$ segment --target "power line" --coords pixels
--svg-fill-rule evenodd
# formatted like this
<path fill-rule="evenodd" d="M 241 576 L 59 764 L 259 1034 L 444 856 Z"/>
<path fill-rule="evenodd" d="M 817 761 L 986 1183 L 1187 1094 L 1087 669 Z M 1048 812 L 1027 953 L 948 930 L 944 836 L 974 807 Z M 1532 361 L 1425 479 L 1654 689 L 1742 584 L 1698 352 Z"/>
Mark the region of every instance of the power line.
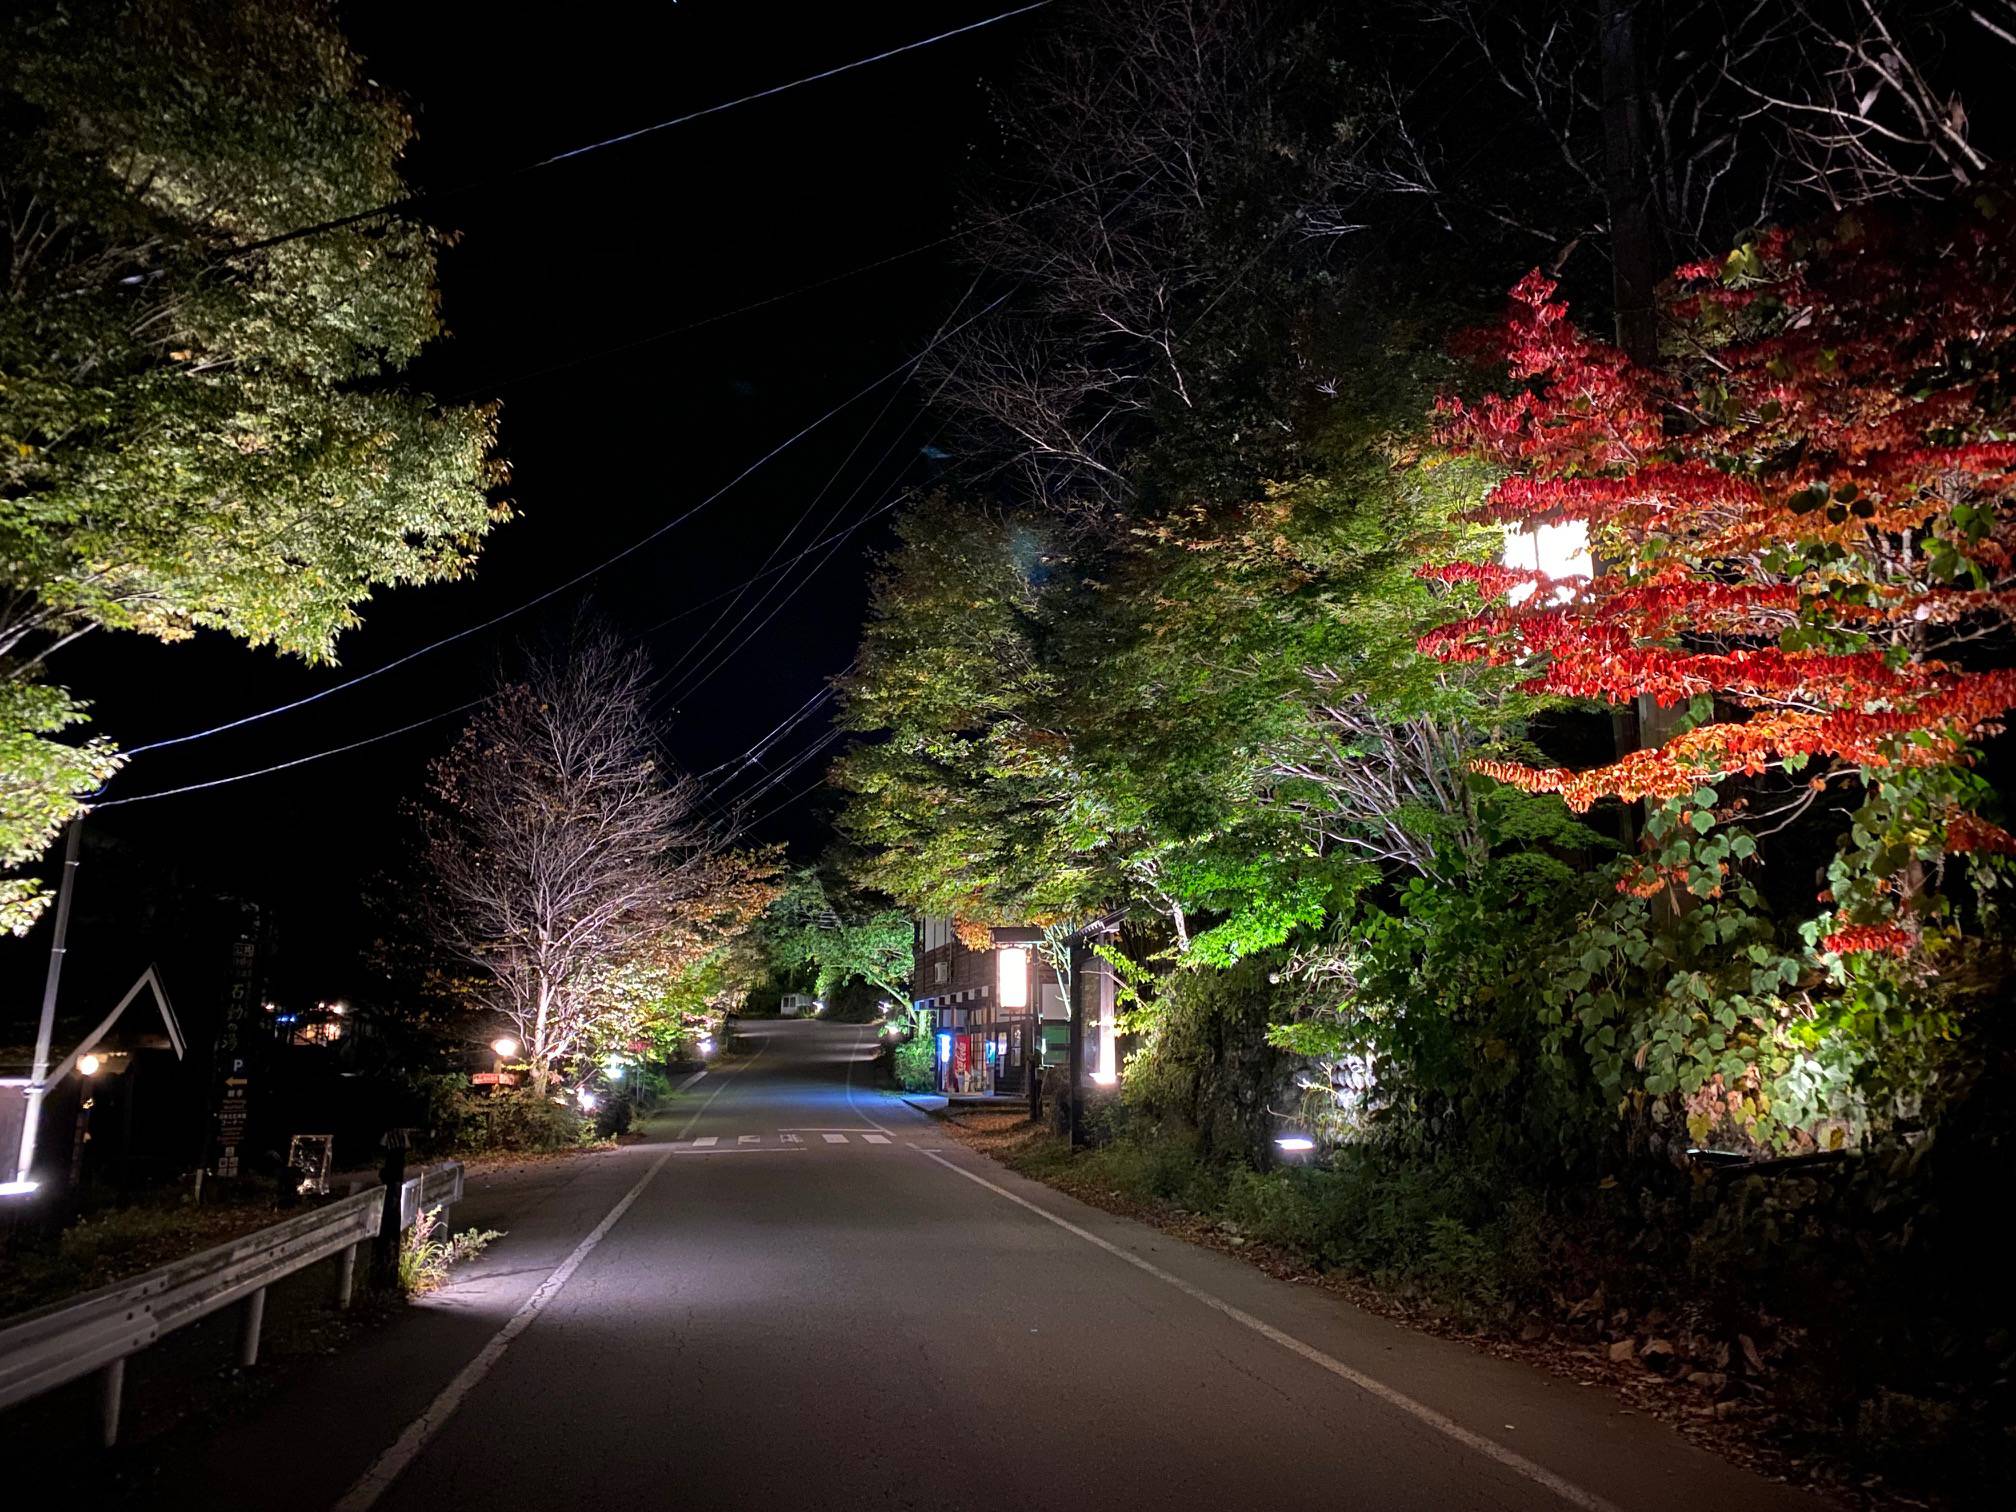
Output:
<path fill-rule="evenodd" d="M 588 569 L 506 611 L 434 641 L 381 666 L 304 697 L 198 731 L 133 747 L 128 752 L 129 757 L 194 741 L 242 727 L 318 702 L 524 613 L 606 570 L 696 515 L 792 445 L 881 386 L 905 373 L 940 343 L 988 313 L 1008 297 L 1004 294 L 954 328 L 942 330 L 920 351 L 889 370 L 778 444 L 695 505 Z"/>
<path fill-rule="evenodd" d="M 738 837 L 826 785 L 826 774 L 822 773 L 813 783 L 754 818 L 744 822 L 731 834 L 730 839 Z"/>
<path fill-rule="evenodd" d="M 424 204 L 452 198 L 492 184 L 503 183 L 596 152 L 637 140 L 695 121 L 887 60 L 1044 8 L 1050 0 L 1036 0 L 1029 4 L 811 74 L 604 139 L 585 144 L 490 177 L 470 181 L 450 190 L 429 194 L 412 195 L 245 244 L 223 254 L 227 257 L 244 256 L 380 217 L 409 214 Z"/>
<path fill-rule="evenodd" d="M 782 722 L 742 752 L 697 775 L 695 780 L 703 781 L 731 767 L 739 766 L 758 756 L 777 738 L 808 716 L 819 703 L 831 696 L 834 690 L 829 679 Z"/>
<path fill-rule="evenodd" d="M 466 711 L 486 701 L 482 698 L 476 698 L 394 729 L 353 742 L 255 770 L 160 791 L 88 803 L 87 807 L 94 810 L 165 798 L 223 786 L 289 769 L 373 745 Z"/>
<path fill-rule="evenodd" d="M 458 403 L 507 387 L 683 335 L 868 273 L 931 250 L 965 240 L 976 234 L 1105 186 L 1132 170 L 1122 170 L 1012 211 L 962 226 L 959 230 L 857 266 L 707 316 L 495 380 L 471 386 L 445 398 L 443 403 Z"/>

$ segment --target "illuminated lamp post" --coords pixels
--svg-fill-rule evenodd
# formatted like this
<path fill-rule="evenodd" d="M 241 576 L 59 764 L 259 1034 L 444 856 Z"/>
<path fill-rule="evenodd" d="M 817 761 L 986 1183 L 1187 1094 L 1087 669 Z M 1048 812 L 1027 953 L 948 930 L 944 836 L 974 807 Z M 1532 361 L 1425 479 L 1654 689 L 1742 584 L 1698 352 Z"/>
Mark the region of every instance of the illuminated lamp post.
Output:
<path fill-rule="evenodd" d="M 491 1042 L 491 1048 L 495 1057 L 494 1070 L 497 1078 L 496 1085 L 500 1092 L 506 1085 L 506 1063 L 519 1055 L 521 1048 L 519 1041 L 512 1036 L 504 1035 Z"/>

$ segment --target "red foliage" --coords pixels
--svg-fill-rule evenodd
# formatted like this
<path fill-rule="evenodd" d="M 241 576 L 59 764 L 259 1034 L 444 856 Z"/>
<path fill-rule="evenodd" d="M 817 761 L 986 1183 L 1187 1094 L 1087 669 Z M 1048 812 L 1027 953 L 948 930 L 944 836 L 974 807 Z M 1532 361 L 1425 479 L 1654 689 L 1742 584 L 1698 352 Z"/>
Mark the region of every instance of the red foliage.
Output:
<path fill-rule="evenodd" d="M 1958 762 L 2016 703 L 2005 643 L 2016 602 L 2016 327 L 2016 207 L 1981 200 L 1904 219 L 1845 219 L 1818 236 L 1772 232 L 1727 261 L 1678 269 L 1666 300 L 1668 362 L 1649 372 L 1574 328 L 1550 281 L 1535 271 L 1517 285 L 1508 319 L 1485 342 L 1518 385 L 1474 402 L 1446 399 L 1438 411 L 1445 443 L 1507 469 L 1472 518 L 1515 526 L 1585 520 L 1602 576 L 1566 583 L 1496 566 L 1458 563 L 1424 569 L 1423 577 L 1480 594 L 1484 606 L 1422 638 L 1421 650 L 1438 658 L 1530 668 L 1532 690 L 1622 703 L 1642 693 L 1667 706 L 1707 694 L 1739 712 L 1587 772 L 1484 762 L 1480 769 L 1526 790 L 1558 792 L 1579 810 L 1604 797 L 1668 799 L 1719 777 L 1810 761 L 1878 768 Z M 1998 849 L 2009 836 L 1971 819 L 1949 832 L 1949 849 Z M 1838 949 L 1893 949 L 1856 925 L 1837 931 Z"/>
<path fill-rule="evenodd" d="M 1886 953 L 1902 957 L 1910 952 L 1918 937 L 1911 931 L 1899 923 L 1884 922 L 1873 924 L 1854 924 L 1842 923 L 1822 941 L 1822 949 L 1841 954 L 1864 953 Z"/>

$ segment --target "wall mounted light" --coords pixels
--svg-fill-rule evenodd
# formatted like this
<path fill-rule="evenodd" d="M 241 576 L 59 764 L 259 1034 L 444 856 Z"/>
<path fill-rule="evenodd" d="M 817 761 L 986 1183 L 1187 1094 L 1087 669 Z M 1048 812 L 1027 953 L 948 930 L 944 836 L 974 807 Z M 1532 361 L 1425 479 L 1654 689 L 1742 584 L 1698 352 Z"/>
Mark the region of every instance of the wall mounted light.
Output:
<path fill-rule="evenodd" d="M 1001 1008 L 1027 1008 L 1029 1001 L 1029 951 L 1026 947 L 1010 946 L 997 949 L 997 1000 Z"/>

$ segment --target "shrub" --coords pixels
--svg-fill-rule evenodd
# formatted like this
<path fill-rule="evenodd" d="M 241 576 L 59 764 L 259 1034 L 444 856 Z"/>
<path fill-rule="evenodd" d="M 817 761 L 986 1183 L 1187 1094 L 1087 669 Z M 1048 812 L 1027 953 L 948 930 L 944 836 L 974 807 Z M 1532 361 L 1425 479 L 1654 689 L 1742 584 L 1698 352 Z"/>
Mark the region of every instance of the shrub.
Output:
<path fill-rule="evenodd" d="M 910 1015 L 908 1037 L 898 1042 L 894 1050 L 895 1075 L 899 1084 L 906 1091 L 929 1091 L 935 1084 L 935 1036 L 926 1024 L 923 1015 L 913 1010 Z"/>
<path fill-rule="evenodd" d="M 526 1088 L 512 1088 L 492 1094 L 468 1096 L 457 1146 L 468 1153 L 552 1151 L 569 1148 L 580 1143 L 584 1122 L 571 1107 L 557 1103 Z"/>

